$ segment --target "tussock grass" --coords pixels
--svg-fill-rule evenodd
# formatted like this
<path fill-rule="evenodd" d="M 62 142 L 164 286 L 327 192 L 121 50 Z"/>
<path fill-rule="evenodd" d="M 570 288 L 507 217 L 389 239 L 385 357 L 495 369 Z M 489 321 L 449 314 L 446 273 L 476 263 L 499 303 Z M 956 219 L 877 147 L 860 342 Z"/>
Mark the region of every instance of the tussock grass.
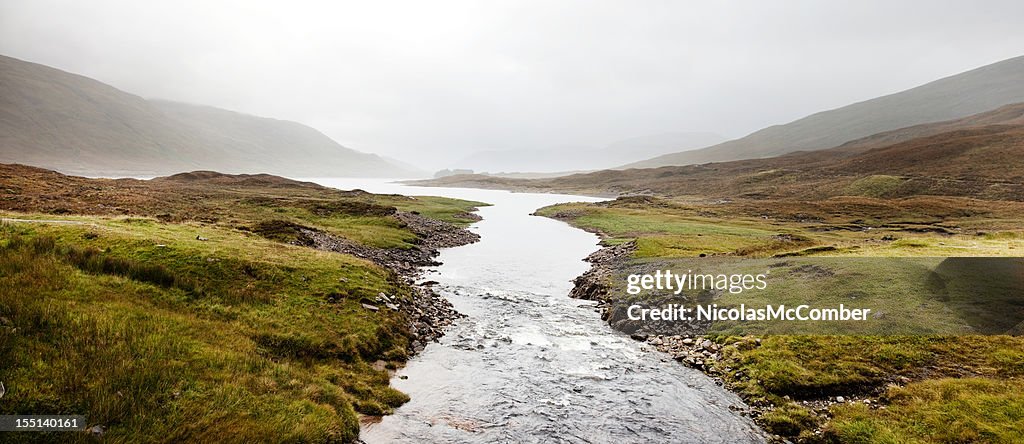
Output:
<path fill-rule="evenodd" d="M 780 335 L 765 337 L 758 348 L 749 338 L 719 337 L 714 339 L 724 344 L 723 359 L 714 364 L 729 385 L 753 402 L 774 405 L 759 421 L 770 432 L 811 442 L 1019 442 L 1020 420 L 1023 416 L 1021 390 L 1024 386 L 1024 338 L 1004 336 L 811 336 Z M 829 409 L 833 419 L 825 424 L 799 401 L 827 399 L 839 396 L 871 396 L 877 401 L 871 406 L 855 401 L 834 405 Z M 823 426 L 825 434 L 815 436 L 810 431 Z M 944 422 L 954 424 L 952 429 L 935 429 Z"/>
<path fill-rule="evenodd" d="M 1002 269 L 1019 263 L 957 258 L 1016 257 L 1024 250 L 1020 213 L 1015 203 L 980 203 L 974 200 L 926 197 L 886 201 L 874 198 L 900 192 L 902 178 L 872 176 L 851 185 L 847 191 L 863 196 L 814 201 L 768 201 L 708 204 L 679 199 L 641 205 L 611 203 L 554 205 L 537 212 L 603 234 L 608 245 L 635 239 L 638 248 L 629 266 L 647 270 L 714 267 L 717 259 L 731 260 L 730 272 L 762 272 L 774 261 L 791 265 L 774 267 L 769 291 L 719 296 L 716 303 L 757 305 L 849 301 L 867 304 L 887 316 L 864 322 L 865 334 L 850 336 L 793 334 L 778 327 L 756 347 L 752 338 L 739 338 L 737 326 L 724 322 L 712 327 L 713 338 L 723 345 L 723 359 L 714 364 L 716 372 L 751 402 L 773 407 L 757 421 L 769 431 L 803 442 L 924 443 L 955 442 L 1021 442 L 1024 419 L 1024 339 L 1014 336 L 935 336 L 936 332 L 1007 331 L 1019 314 L 1019 294 L 999 290 L 1014 284 L 993 278 L 1020 276 Z M 873 405 L 845 403 L 831 406 L 824 417 L 800 401 L 819 402 L 837 396 L 874 398 Z M 793 277 L 805 260 L 831 271 L 817 276 Z M 867 335 L 873 329 L 885 334 L 887 325 L 922 335 Z M 945 272 L 947 287 L 935 293 L 933 272 Z M 903 266 L 874 258 L 906 257 Z M 936 294 L 949 300 L 933 303 Z M 983 289 L 987 299 L 977 297 Z"/>
<path fill-rule="evenodd" d="M 968 378 L 943 378 L 918 382 L 902 387 L 891 387 L 885 392 L 886 409 L 873 409 L 861 404 L 845 405 L 834 409 L 836 416 L 826 431 L 828 437 L 840 442 L 861 443 L 954 442 L 1018 443 L 1024 441 L 1024 384 L 1019 380 L 999 380 L 972 377 Z"/>
<path fill-rule="evenodd" d="M 381 291 L 404 298 L 411 292 L 386 271 L 355 258 L 283 245 L 242 232 L 203 226 L 208 242 L 195 240 L 196 226 L 164 224 L 144 220 L 94 219 L 96 226 L 7 225 L 0 227 L 0 376 L 9 390 L 0 406 L 2 414 L 86 414 L 89 424 L 107 427 L 105 438 L 116 442 L 185 441 L 222 442 L 286 441 L 349 442 L 358 434 L 357 413 L 383 415 L 409 399 L 388 385 L 388 373 L 372 368 L 377 360 L 401 364 L 407 343 L 399 314 L 369 312 L 359 306 L 359 298 Z M 50 441 L 54 435 L 7 435 L 19 441 Z M 325 302 L 327 293 L 347 295 L 341 301 Z M 64 434 L 61 439 L 85 440 L 85 436 Z"/>
<path fill-rule="evenodd" d="M 16 165 L 0 165 L 3 174 L 0 205 L 4 218 L 35 220 L 30 223 L 0 224 L 0 379 L 7 387 L 0 414 L 84 414 L 90 424 L 106 427 L 105 442 L 352 442 L 358 437 L 358 414 L 384 415 L 409 399 L 389 385 L 388 369 L 398 368 L 408 356 L 407 319 L 392 310 L 368 311 L 360 302 L 383 292 L 406 303 L 414 292 L 394 274 L 360 258 L 287 244 L 299 225 L 328 231 L 369 247 L 409 248 L 419 239 L 393 215 L 398 210 L 411 211 L 465 225 L 473 220 L 465 215 L 482 203 L 440 198 L 416 198 L 332 189 L 270 176 L 233 176 L 216 173 L 190 173 L 150 181 L 87 179 Z M 94 441 L 85 434 L 35 434 L 1 434 L 2 441 Z"/>

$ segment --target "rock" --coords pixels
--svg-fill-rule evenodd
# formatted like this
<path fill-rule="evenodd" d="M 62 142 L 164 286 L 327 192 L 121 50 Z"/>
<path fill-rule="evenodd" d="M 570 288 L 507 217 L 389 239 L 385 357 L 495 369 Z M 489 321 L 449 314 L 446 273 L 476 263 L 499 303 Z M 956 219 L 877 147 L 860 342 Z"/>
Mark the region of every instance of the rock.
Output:
<path fill-rule="evenodd" d="M 705 339 L 702 343 L 701 341 L 700 347 L 707 350 L 711 348 L 713 344 L 710 340 Z"/>
<path fill-rule="evenodd" d="M 376 312 L 379 311 L 379 307 L 372 305 L 364 303 L 361 303 L 362 307 L 368 310 Z"/>
<path fill-rule="evenodd" d="M 607 282 L 618 264 L 628 260 L 636 248 L 635 242 L 631 241 L 611 247 L 605 247 L 588 256 L 585 260 L 593 265 L 591 269 L 573 280 L 574 286 L 570 293 L 570 297 L 579 299 L 604 301 L 609 293 L 610 289 Z"/>
<path fill-rule="evenodd" d="M 387 302 L 386 307 L 393 311 L 399 311 L 400 309 L 401 308 L 397 305 L 392 303 L 388 303 Z"/>
<path fill-rule="evenodd" d="M 835 399 L 837 403 L 842 403 L 846 402 L 846 401 L 845 397 L 841 396 L 837 396 Z"/>
<path fill-rule="evenodd" d="M 686 345 L 692 345 L 694 342 L 695 341 L 691 338 L 687 338 L 683 339 L 682 343 Z"/>
<path fill-rule="evenodd" d="M 105 432 L 105 428 L 100 425 L 96 425 L 88 429 L 89 434 L 93 436 L 98 437 L 102 436 Z"/>

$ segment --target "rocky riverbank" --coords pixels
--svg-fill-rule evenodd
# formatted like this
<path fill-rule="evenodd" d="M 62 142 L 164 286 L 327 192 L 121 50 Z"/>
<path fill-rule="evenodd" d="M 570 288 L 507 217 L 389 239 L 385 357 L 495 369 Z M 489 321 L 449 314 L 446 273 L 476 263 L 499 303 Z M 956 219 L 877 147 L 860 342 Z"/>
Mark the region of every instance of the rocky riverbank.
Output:
<path fill-rule="evenodd" d="M 401 300 L 395 296 L 382 293 L 372 300 L 363 299 L 362 304 L 368 310 L 376 311 L 382 309 L 399 311 L 407 317 L 410 341 L 409 352 L 413 354 L 420 352 L 427 344 L 440 338 L 448 326 L 462 315 L 455 310 L 450 302 L 433 291 L 429 285 L 418 285 L 414 282 L 421 276 L 421 267 L 441 265 L 435 259 L 439 254 L 439 249 L 467 245 L 479 241 L 480 235 L 450 223 L 428 218 L 415 213 L 399 211 L 393 215 L 420 238 L 418 244 L 409 249 L 387 249 L 364 246 L 341 237 L 308 227 L 296 227 L 297 237 L 292 243 L 322 250 L 348 254 L 368 260 L 394 272 L 398 278 L 402 279 L 413 288 L 415 296 L 407 300 Z M 467 218 L 480 218 L 474 214 L 468 213 Z"/>
<path fill-rule="evenodd" d="M 574 286 L 570 293 L 570 297 L 581 299 L 598 301 L 597 307 L 601 314 L 602 319 L 615 329 L 641 340 L 653 335 L 671 333 L 682 335 L 704 334 L 708 326 L 708 322 L 697 320 L 685 321 L 643 321 L 629 320 L 627 312 L 630 302 L 613 295 L 615 274 L 622 273 L 637 247 L 634 241 L 603 248 L 584 259 L 592 265 L 588 271 L 574 279 Z M 642 305 L 650 305 L 649 301 Z"/>
<path fill-rule="evenodd" d="M 742 413 L 752 418 L 761 426 L 765 426 L 764 417 L 780 407 L 781 403 L 797 403 L 815 418 L 813 422 L 818 425 L 811 430 L 811 436 L 821 438 L 825 432 L 821 427 L 831 418 L 830 407 L 839 404 L 863 404 L 871 408 L 886 409 L 880 402 L 880 390 L 861 390 L 852 388 L 847 395 L 810 396 L 805 399 L 795 400 L 786 395 L 780 402 L 772 402 L 761 397 L 751 397 L 737 387 L 750 381 L 752 377 L 743 370 L 742 365 L 736 368 L 729 365 L 736 365 L 735 358 L 728 358 L 729 354 L 759 348 L 763 340 L 755 337 L 744 337 L 725 344 L 719 339 L 703 336 L 709 325 L 676 322 L 674 326 L 652 324 L 648 322 L 631 321 L 627 318 L 625 309 L 629 304 L 620 299 L 622 295 L 615 296 L 613 283 L 616 275 L 622 273 L 636 249 L 634 241 L 603 248 L 584 259 L 592 265 L 588 271 L 574 279 L 574 287 L 570 293 L 570 297 L 597 301 L 602 318 L 613 328 L 629 335 L 632 339 L 644 342 L 683 365 L 700 371 L 711 378 L 718 384 L 740 395 L 748 406 Z M 790 442 L 780 435 L 771 435 L 772 442 Z M 677 330 L 679 334 L 662 334 Z M 896 382 L 903 384 L 907 382 L 905 378 Z"/>

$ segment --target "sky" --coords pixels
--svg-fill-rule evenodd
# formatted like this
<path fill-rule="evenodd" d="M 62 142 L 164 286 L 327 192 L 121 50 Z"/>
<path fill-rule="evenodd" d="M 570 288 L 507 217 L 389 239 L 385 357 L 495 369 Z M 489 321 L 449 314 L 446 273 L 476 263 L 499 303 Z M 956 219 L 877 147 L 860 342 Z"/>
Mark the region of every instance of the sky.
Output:
<path fill-rule="evenodd" d="M 315 127 L 349 148 L 390 156 L 427 169 L 443 168 L 479 151 L 599 148 L 622 139 L 669 132 L 710 131 L 732 138 L 820 111 L 898 91 L 1024 53 L 1024 1 L 699 1 L 332 1 L 110 1 L 0 0 L 0 53 L 91 77 L 137 95 L 215 106 L 262 116 L 296 121 Z"/>

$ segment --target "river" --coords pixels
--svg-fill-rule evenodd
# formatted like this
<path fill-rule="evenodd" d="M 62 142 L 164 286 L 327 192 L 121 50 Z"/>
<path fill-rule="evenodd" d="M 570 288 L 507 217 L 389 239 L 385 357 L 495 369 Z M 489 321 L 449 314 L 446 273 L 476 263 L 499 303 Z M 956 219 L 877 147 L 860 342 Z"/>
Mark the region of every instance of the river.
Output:
<path fill-rule="evenodd" d="M 437 195 L 492 203 L 478 211 L 483 220 L 469 228 L 482 236 L 479 243 L 441 251 L 441 266 L 427 270 L 423 278 L 440 282 L 436 289 L 467 317 L 456 322 L 442 339 L 414 357 L 393 377 L 392 385 L 411 396 L 411 401 L 377 423 L 364 425 L 361 438 L 368 443 L 547 442 L 583 443 L 676 442 L 764 442 L 763 433 L 747 418 L 729 408 L 743 402 L 698 371 L 686 367 L 610 328 L 595 311 L 591 302 L 568 298 L 571 280 L 589 267 L 582 259 L 598 248 L 598 237 L 558 221 L 528 215 L 540 207 L 561 202 L 599 200 L 581 196 L 517 193 L 493 190 L 409 187 L 378 180 L 312 179 L 328 187 L 410 195 Z"/>

